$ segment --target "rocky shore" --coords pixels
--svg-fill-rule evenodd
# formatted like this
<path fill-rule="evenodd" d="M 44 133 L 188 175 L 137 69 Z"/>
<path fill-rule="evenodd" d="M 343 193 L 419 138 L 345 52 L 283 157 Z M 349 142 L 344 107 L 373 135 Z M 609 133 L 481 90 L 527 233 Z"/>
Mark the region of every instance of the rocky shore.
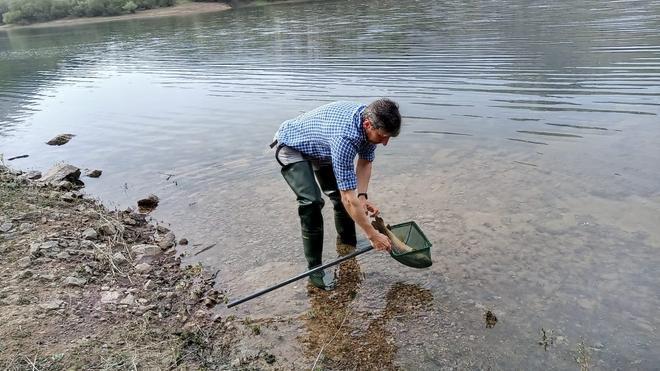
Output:
<path fill-rule="evenodd" d="M 110 211 L 97 202 L 84 197 L 71 177 L 44 181 L 40 174 L 16 171 L 0 165 L 0 281 L 0 369 L 31 369 L 48 370 L 71 369 L 197 369 L 201 368 L 230 369 L 250 363 L 251 367 L 268 368 L 276 361 L 269 353 L 249 360 L 238 358 L 231 346 L 236 337 L 242 336 L 239 326 L 232 324 L 233 318 L 220 318 L 212 308 L 225 300 L 223 293 L 215 290 L 215 276 L 198 265 L 183 266 L 177 252 L 175 235 L 165 227 L 148 222 L 146 215 L 131 208 L 119 211 Z"/>

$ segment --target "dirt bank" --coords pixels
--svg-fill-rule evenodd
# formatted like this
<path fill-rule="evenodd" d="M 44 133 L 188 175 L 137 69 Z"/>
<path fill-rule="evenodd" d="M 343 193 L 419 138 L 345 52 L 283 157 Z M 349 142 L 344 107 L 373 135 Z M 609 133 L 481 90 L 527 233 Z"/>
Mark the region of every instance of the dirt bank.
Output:
<path fill-rule="evenodd" d="M 66 186 L 65 182 L 57 186 L 27 179 L 32 176 L 0 166 L 0 282 L 0 369 L 16 370 L 21 369 L 55 370 L 64 369 L 170 369 L 229 368 L 244 366 L 267 368 L 275 362 L 274 356 L 262 352 L 251 359 L 237 359 L 230 345 L 241 333 L 240 325 L 232 323 L 232 318 L 221 318 L 212 310 L 215 305 L 224 301 L 224 295 L 214 289 L 215 277 L 200 266 L 182 266 L 175 248 L 175 235 L 165 227 L 148 222 L 147 216 L 131 210 L 109 211 L 97 202 L 84 198 L 75 191 L 58 189 Z"/>
<path fill-rule="evenodd" d="M 27 25 L 6 25 L 0 26 L 0 30 L 10 30 L 22 28 L 40 28 L 81 25 L 132 19 L 135 20 L 159 17 L 178 16 L 216 12 L 232 9 L 229 5 L 223 3 L 207 2 L 192 2 L 169 7 L 139 11 L 133 14 L 105 17 L 87 17 L 62 19 L 46 22 Z"/>

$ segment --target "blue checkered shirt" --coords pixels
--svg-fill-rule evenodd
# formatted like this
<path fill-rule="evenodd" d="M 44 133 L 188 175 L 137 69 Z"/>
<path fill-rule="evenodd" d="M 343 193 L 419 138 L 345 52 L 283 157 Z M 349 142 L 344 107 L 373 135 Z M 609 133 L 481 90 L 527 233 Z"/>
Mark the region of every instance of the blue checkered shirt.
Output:
<path fill-rule="evenodd" d="M 283 145 L 290 147 L 300 152 L 306 157 L 326 161 L 331 161 L 339 190 L 357 189 L 357 179 L 354 164 L 354 160 L 357 154 L 360 158 L 370 162 L 374 160 L 376 145 L 368 142 L 362 126 L 361 115 L 366 106 L 350 102 L 335 102 L 317 108 L 290 120 L 283 122 L 276 135 L 278 142 Z"/>

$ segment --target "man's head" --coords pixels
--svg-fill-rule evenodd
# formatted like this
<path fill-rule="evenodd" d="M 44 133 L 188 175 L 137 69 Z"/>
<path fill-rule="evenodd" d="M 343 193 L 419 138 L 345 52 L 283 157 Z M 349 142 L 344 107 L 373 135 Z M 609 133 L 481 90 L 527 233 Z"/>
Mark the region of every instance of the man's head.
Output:
<path fill-rule="evenodd" d="M 366 107 L 362 115 L 362 122 L 368 141 L 374 144 L 380 144 L 387 145 L 389 138 L 398 136 L 401 124 L 401 116 L 399 112 L 398 106 L 394 101 L 384 98 L 373 102 Z"/>

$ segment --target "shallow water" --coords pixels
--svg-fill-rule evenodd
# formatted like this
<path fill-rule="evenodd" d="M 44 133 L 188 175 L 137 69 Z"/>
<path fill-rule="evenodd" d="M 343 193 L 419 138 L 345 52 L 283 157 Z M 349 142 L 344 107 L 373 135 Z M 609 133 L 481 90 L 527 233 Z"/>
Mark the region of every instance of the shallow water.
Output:
<path fill-rule="evenodd" d="M 433 268 L 418 271 L 400 265 L 386 255 L 373 252 L 360 256 L 344 286 L 333 296 L 309 295 L 304 283 L 294 284 L 225 312 L 258 319 L 284 319 L 275 332 L 264 329 L 261 341 L 275 351 L 305 354 L 286 360 L 299 367 L 310 367 L 325 342 L 326 366 L 437 369 L 444 366 L 508 369 L 553 368 L 653 369 L 660 363 L 659 341 L 660 191 L 660 126 L 660 1 L 567 2 L 444 2 L 330 1 L 247 9 L 207 15 L 0 33 L 0 152 L 7 158 L 29 153 L 30 157 L 8 162 L 15 167 L 43 170 L 59 159 L 83 168 L 104 170 L 100 179 L 85 179 L 87 192 L 116 207 L 125 208 L 152 192 L 162 200 L 153 216 L 190 240 L 189 259 L 219 271 L 221 286 L 234 299 L 301 272 L 305 265 L 299 242 L 295 203 L 266 147 L 281 121 L 336 98 L 367 102 L 383 95 L 397 100 L 405 117 L 402 135 L 378 150 L 369 194 L 391 224 L 415 219 L 433 243 Z M 330 210 L 326 210 L 326 259 L 335 258 Z M 67 145 L 52 148 L 43 143 L 62 132 L 77 134 Z M 326 313 L 319 323 L 313 314 L 326 307 L 348 315 L 346 321 Z M 483 316 L 488 309 L 498 316 L 498 324 L 487 330 Z M 542 327 L 553 341 L 542 346 Z M 217 246 L 194 257 L 196 252 L 213 243 Z M 377 362 L 368 355 L 381 354 Z"/>

